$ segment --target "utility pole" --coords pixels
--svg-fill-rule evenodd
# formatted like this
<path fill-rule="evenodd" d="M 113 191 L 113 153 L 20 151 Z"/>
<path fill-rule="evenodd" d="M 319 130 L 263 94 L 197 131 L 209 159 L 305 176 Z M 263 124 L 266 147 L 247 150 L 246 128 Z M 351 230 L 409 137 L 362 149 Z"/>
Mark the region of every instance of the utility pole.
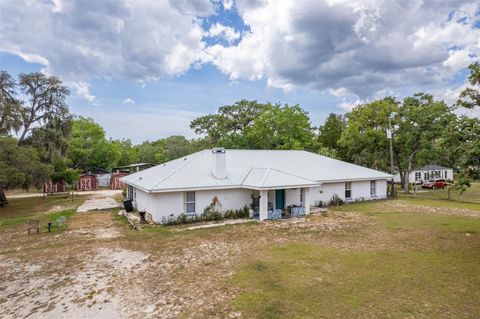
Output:
<path fill-rule="evenodd" d="M 391 118 L 389 114 L 388 120 L 389 128 L 388 126 L 387 133 L 387 138 L 389 139 L 390 155 L 390 172 L 393 176 L 394 173 L 394 169 L 393 152 L 393 136 L 391 122 Z M 392 197 L 395 197 L 395 185 L 393 177 L 391 181 L 392 189 Z"/>

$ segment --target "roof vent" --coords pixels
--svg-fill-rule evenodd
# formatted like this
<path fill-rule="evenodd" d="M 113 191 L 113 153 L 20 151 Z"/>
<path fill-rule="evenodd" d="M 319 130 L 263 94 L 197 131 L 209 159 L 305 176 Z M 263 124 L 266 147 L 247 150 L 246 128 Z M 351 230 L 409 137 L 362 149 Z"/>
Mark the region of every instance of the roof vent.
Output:
<path fill-rule="evenodd" d="M 212 172 L 215 178 L 219 179 L 223 179 L 226 178 L 226 150 L 223 148 L 217 147 L 212 149 Z"/>

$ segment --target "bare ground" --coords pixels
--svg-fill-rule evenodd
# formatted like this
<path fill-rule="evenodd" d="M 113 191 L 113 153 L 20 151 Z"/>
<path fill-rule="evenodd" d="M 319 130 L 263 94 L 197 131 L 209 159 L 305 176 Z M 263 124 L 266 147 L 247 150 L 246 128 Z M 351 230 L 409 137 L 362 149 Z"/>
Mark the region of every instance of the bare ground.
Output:
<path fill-rule="evenodd" d="M 235 318 L 242 315 L 230 310 L 230 303 L 239 293 L 228 281 L 237 267 L 251 252 L 270 245 L 280 245 L 330 233 L 368 223 L 368 218 L 353 213 L 332 214 L 328 217 L 312 216 L 307 219 L 292 220 L 284 222 L 268 222 L 227 226 L 215 233 L 210 230 L 197 230 L 185 232 L 178 232 L 167 229 L 170 235 L 160 235 L 155 228 L 138 231 L 129 230 L 127 226 L 115 219 L 114 213 L 103 213 L 75 214 L 68 231 L 55 234 L 45 234 L 27 237 L 22 230 L 1 232 L 3 244 L 0 248 L 0 306 L 3 310 L 3 318 L 176 318 L 180 316 L 191 318 Z M 159 231 L 164 232 L 165 228 L 160 227 Z"/>

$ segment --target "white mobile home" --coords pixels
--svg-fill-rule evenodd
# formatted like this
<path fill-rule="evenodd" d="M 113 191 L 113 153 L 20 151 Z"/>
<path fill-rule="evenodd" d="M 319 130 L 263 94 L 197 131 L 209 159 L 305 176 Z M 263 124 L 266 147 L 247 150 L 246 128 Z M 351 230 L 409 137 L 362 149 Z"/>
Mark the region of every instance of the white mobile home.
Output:
<path fill-rule="evenodd" d="M 453 180 L 453 169 L 451 168 L 441 166 L 437 165 L 427 165 L 411 171 L 408 178 L 409 183 L 415 183 L 420 184 L 423 182 L 434 179 L 440 179 Z M 395 182 L 399 183 L 401 181 L 398 173 L 395 177 Z"/>
<path fill-rule="evenodd" d="M 303 207 L 305 214 L 309 213 L 310 207 L 328 202 L 335 194 L 345 201 L 365 200 L 387 198 L 387 181 L 393 177 L 389 174 L 304 151 L 284 150 L 226 150 L 221 147 L 211 150 L 205 150 L 123 177 L 121 181 L 127 185 L 127 196 L 132 199 L 135 209 L 152 214 L 153 221 L 162 222 L 169 216 L 177 216 L 182 213 L 200 215 L 211 202 L 214 197 L 218 198 L 221 204 L 221 210 L 240 209 L 246 205 L 256 211 L 260 220 L 268 219 L 269 213 L 274 210 L 282 210 L 288 206 Z"/>

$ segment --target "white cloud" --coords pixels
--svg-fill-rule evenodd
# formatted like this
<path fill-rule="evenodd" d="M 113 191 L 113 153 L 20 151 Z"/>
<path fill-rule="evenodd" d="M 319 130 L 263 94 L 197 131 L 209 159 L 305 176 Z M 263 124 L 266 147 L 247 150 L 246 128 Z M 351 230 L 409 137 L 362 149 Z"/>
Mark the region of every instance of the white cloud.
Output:
<path fill-rule="evenodd" d="M 221 37 L 225 39 L 229 44 L 233 43 L 233 42 L 241 37 L 240 33 L 236 31 L 231 27 L 218 23 L 216 23 L 212 25 L 208 31 L 204 33 L 204 36 L 209 37 Z"/>
<path fill-rule="evenodd" d="M 206 0 L 156 1 L 138 0 L 134 1 L 120 0 L 84 1 L 80 0 L 64 1 L 56 0 L 52 2 L 44 1 L 6 0 L 0 2 L 1 21 L 0 26 L 0 51 L 19 55 L 27 61 L 41 63 L 47 73 L 59 75 L 67 81 L 87 81 L 94 77 L 112 77 L 146 81 L 166 76 L 182 74 L 188 70 L 204 56 L 203 50 L 205 45 L 202 41 L 203 31 L 198 17 L 214 14 L 213 4 Z"/>
<path fill-rule="evenodd" d="M 71 82 L 66 84 L 71 87 L 75 90 L 76 94 L 91 103 L 95 102 L 95 96 L 90 93 L 90 86 L 88 83 L 84 82 Z"/>
<path fill-rule="evenodd" d="M 245 24 L 249 26 L 251 31 L 244 34 L 237 45 L 225 47 L 218 45 L 207 48 L 208 60 L 233 80 L 246 79 L 250 80 L 265 79 L 270 86 L 289 90 L 298 87 L 320 90 L 343 88 L 363 99 L 385 89 L 393 90 L 409 87 L 445 86 L 460 71 L 473 60 L 478 60 L 480 53 L 480 30 L 474 26 L 480 19 L 477 13 L 479 6 L 476 1 L 385 1 L 363 0 L 339 1 L 330 0 L 312 1 L 237 0 L 236 6 Z"/>
<path fill-rule="evenodd" d="M 346 88 L 342 87 L 337 89 L 333 89 L 333 88 L 328 90 L 329 94 L 338 97 L 343 97 L 347 95 L 348 94 L 348 90 Z"/>
<path fill-rule="evenodd" d="M 123 104 L 133 104 L 131 105 L 135 104 L 135 101 L 134 100 L 130 98 L 127 98 L 123 100 Z"/>
<path fill-rule="evenodd" d="M 89 92 L 87 82 L 93 78 L 123 78 L 144 84 L 164 76 L 175 76 L 206 63 L 211 63 L 233 80 L 264 80 L 267 85 L 288 91 L 299 87 L 309 90 L 328 91 L 331 95 L 346 99 L 344 103 L 366 99 L 385 89 L 393 92 L 407 88 L 428 91 L 448 87 L 451 80 L 471 62 L 480 59 L 479 3 L 471 0 L 432 1 L 344 0 L 237 0 L 178 0 L 148 1 L 108 0 L 96 1 L 74 0 L 68 1 L 56 0 L 50 1 L 0 0 L 0 50 L 20 56 L 26 61 L 40 63 L 47 73 L 59 75 L 67 82 L 77 83 L 76 92 L 92 101 L 96 98 Z M 215 23 L 207 30 L 202 30 L 203 19 L 216 14 L 220 5 L 226 10 L 237 10 L 247 28 L 240 32 L 222 23 Z M 209 45 L 204 41 L 204 37 L 223 38 L 227 43 Z"/>
<path fill-rule="evenodd" d="M 223 0 L 223 6 L 225 10 L 231 10 L 233 8 L 234 4 L 234 0 Z"/>

